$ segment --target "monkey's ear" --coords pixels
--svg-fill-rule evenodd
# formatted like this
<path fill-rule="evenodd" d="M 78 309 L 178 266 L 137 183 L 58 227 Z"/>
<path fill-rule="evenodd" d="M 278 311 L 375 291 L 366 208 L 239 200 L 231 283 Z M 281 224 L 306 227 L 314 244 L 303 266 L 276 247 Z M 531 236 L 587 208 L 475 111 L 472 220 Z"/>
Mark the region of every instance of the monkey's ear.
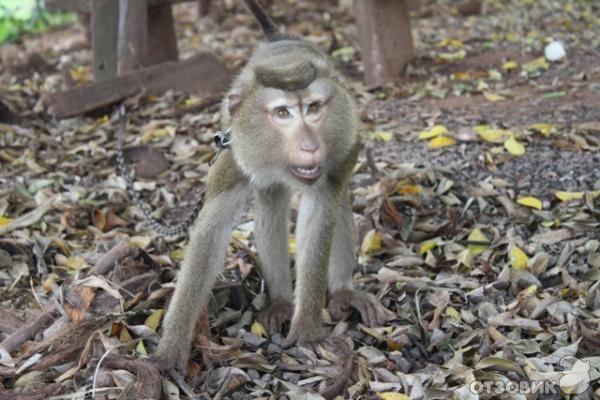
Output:
<path fill-rule="evenodd" d="M 228 97 L 228 110 L 231 116 L 233 117 L 236 113 L 240 106 L 242 101 L 242 99 L 241 95 L 237 94 L 230 94 Z"/>

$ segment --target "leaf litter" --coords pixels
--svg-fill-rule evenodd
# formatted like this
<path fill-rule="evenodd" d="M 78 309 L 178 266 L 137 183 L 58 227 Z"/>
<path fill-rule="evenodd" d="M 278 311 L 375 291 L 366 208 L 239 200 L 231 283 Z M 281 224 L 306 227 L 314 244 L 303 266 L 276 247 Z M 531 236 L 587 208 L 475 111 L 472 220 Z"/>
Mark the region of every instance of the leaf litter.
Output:
<path fill-rule="evenodd" d="M 323 27 L 330 23 L 340 44 L 332 56 L 354 89 L 370 151 L 361 154 L 352 182 L 353 208 L 360 237 L 360 266 L 354 277 L 357 286 L 378 296 L 395 318 L 380 327 L 362 327 L 355 312 L 339 323 L 324 315 L 329 327 L 353 349 L 350 365 L 329 345 L 281 349 L 281 334 L 270 337 L 255 316 L 267 304 L 252 236 L 252 212 L 248 212 L 236 231 L 206 316 L 199 320 L 187 377 L 174 374 L 163 376 L 144 358 L 155 349 L 167 299 L 184 252 L 186 237 L 158 237 L 143 223 L 114 168 L 116 116 L 113 112 L 59 121 L 49 119 L 39 99 L 44 92 L 62 87 L 67 70 L 75 83 L 90 80 L 90 54 L 77 27 L 23 40 L 23 50 L 41 54 L 51 69 L 29 75 L 5 73 L 0 78 L 0 92 L 12 115 L 0 124 L 0 398 L 82 398 L 93 393 L 104 398 L 159 398 L 161 391 L 169 400 L 197 395 L 207 398 L 262 398 L 319 399 L 343 375 L 341 398 L 487 398 L 472 391 L 472 382 L 518 383 L 560 380 L 564 393 L 587 387 L 586 398 L 600 397 L 600 166 L 600 125 L 598 7 L 592 1 L 508 1 L 485 1 L 481 15 L 459 16 L 449 1 L 426 3 L 412 20 L 418 58 L 409 65 L 405 82 L 367 91 L 362 84 L 352 16 L 346 8 L 319 13 L 319 5 L 299 0 L 292 8 L 275 3 L 275 17 L 287 19 L 291 30 L 327 48 L 331 35 Z M 137 188 L 156 216 L 167 222 L 183 219 L 202 192 L 209 163 L 216 153 L 211 143 L 219 122 L 217 103 L 170 91 L 163 96 L 130 98 L 126 158 L 136 166 Z M 220 14 L 222 28 L 209 18 L 198 27 L 195 10 L 185 5 L 176 7 L 181 55 L 194 54 L 202 42 L 235 68 L 245 60 L 259 39 L 246 12 Z M 544 59 L 544 46 L 557 39 L 568 49 L 565 59 L 555 62 Z M 203 112 L 185 112 L 201 103 Z"/>

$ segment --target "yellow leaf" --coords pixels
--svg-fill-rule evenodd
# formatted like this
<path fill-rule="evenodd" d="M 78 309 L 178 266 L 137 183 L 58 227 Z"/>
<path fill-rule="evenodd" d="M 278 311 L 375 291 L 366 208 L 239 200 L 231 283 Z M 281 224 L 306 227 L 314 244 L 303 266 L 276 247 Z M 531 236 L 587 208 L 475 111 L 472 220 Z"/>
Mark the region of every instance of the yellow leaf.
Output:
<path fill-rule="evenodd" d="M 419 248 L 419 252 L 422 256 L 423 255 L 430 251 L 434 249 L 438 246 L 437 239 L 434 239 L 427 241 L 420 244 Z"/>
<path fill-rule="evenodd" d="M 534 60 L 528 62 L 522 65 L 522 69 L 526 71 L 527 72 L 532 72 L 543 69 L 546 70 L 549 68 L 549 64 L 545 58 L 541 57 Z"/>
<path fill-rule="evenodd" d="M 297 246 L 296 237 L 294 236 L 290 236 L 289 239 L 289 250 L 291 254 L 295 254 L 296 252 Z"/>
<path fill-rule="evenodd" d="M 525 154 L 526 150 L 524 145 L 517 141 L 518 140 L 512 135 L 504 142 L 504 146 L 508 152 L 516 156 L 520 156 L 524 154 Z"/>
<path fill-rule="evenodd" d="M 506 100 L 507 99 L 503 96 L 490 92 L 484 91 L 483 94 L 486 99 L 491 102 L 497 102 Z"/>
<path fill-rule="evenodd" d="M 521 249 L 515 246 L 511 249 L 510 261 L 513 268 L 522 270 L 523 269 L 527 269 L 528 257 Z"/>
<path fill-rule="evenodd" d="M 265 328 L 264 327 L 260 322 L 256 321 L 251 325 L 251 331 L 254 335 L 264 337 L 268 337 L 268 335 Z"/>
<path fill-rule="evenodd" d="M 171 126 L 166 126 L 163 128 L 158 128 L 147 131 L 142 137 L 141 140 L 142 143 L 148 143 L 154 139 L 166 137 L 173 137 L 175 134 L 175 127 Z"/>
<path fill-rule="evenodd" d="M 489 243 L 489 239 L 486 236 L 480 229 L 477 228 L 472 231 L 468 237 L 468 242 L 484 242 Z M 479 244 L 469 244 L 469 251 L 472 255 L 476 255 L 481 253 L 489 247 L 487 245 Z"/>
<path fill-rule="evenodd" d="M 516 202 L 522 205 L 540 210 L 542 209 L 542 201 L 535 197 L 530 196 L 528 197 L 519 198 Z"/>
<path fill-rule="evenodd" d="M 583 192 L 568 192 L 558 191 L 554 193 L 556 194 L 555 195 L 559 200 L 564 201 L 583 199 L 585 193 Z"/>
<path fill-rule="evenodd" d="M 444 53 L 440 53 L 438 56 L 439 59 L 446 61 L 454 61 L 464 59 L 467 53 L 464 49 L 455 52 L 447 53 L 449 52 Z"/>
<path fill-rule="evenodd" d="M 421 131 L 419 134 L 418 138 L 419 140 L 423 140 L 430 139 L 443 134 L 447 133 L 447 128 L 444 126 L 440 125 L 436 125 L 431 128 L 432 129 Z"/>
<path fill-rule="evenodd" d="M 157 331 L 157 329 L 161 320 L 164 311 L 163 309 L 160 309 L 153 311 L 152 314 L 147 317 L 144 323 L 147 326 L 154 331 Z"/>
<path fill-rule="evenodd" d="M 533 131 L 538 132 L 544 136 L 547 137 L 554 133 L 556 129 L 553 125 L 545 123 L 537 123 L 539 124 L 534 124 L 529 127 L 529 129 Z"/>
<path fill-rule="evenodd" d="M 136 347 L 136 351 L 138 354 L 145 355 L 145 356 L 148 355 L 147 350 L 146 350 L 144 345 L 143 340 L 140 340 L 137 345 Z"/>
<path fill-rule="evenodd" d="M 145 249 L 149 246 L 151 242 L 151 238 L 146 236 L 134 236 L 130 237 L 130 244 L 134 245 L 140 248 Z"/>
<path fill-rule="evenodd" d="M 380 234 L 374 229 L 371 229 L 365 236 L 362 242 L 361 247 L 361 254 L 365 255 L 370 254 L 379 250 L 382 248 L 382 242 Z"/>
<path fill-rule="evenodd" d="M 445 312 L 446 310 L 446 315 L 453 319 L 458 320 L 460 320 L 461 319 L 460 314 L 456 309 L 450 306 L 447 306 Z"/>
<path fill-rule="evenodd" d="M 421 193 L 423 188 L 419 185 L 410 184 L 406 184 L 400 186 L 396 189 L 399 194 L 412 194 Z"/>
<path fill-rule="evenodd" d="M 88 68 L 84 66 L 78 66 L 74 68 L 73 68 L 69 71 L 72 79 L 76 82 L 79 83 L 83 83 L 89 80 L 89 76 L 90 76 Z"/>
<path fill-rule="evenodd" d="M 515 69 L 518 68 L 519 64 L 517 62 L 513 61 L 507 61 L 502 65 L 502 69 L 507 72 Z"/>
<path fill-rule="evenodd" d="M 487 125 L 480 125 L 473 128 L 473 129 L 481 138 L 487 142 L 492 143 L 498 143 L 503 142 L 506 137 L 510 134 L 510 131 L 502 129 L 494 128 Z"/>
<path fill-rule="evenodd" d="M 126 344 L 130 343 L 133 339 L 127 328 L 123 327 L 120 332 L 119 337 L 119 341 L 122 343 L 126 343 Z"/>
<path fill-rule="evenodd" d="M 184 257 L 185 253 L 185 250 L 181 248 L 174 250 L 169 255 L 172 260 L 177 261 L 182 261 Z"/>
<path fill-rule="evenodd" d="M 435 45 L 438 47 L 444 47 L 449 46 L 459 49 L 457 48 L 461 48 L 465 45 L 462 41 L 457 39 L 443 38 Z"/>
<path fill-rule="evenodd" d="M 382 393 L 377 393 L 378 397 L 383 400 L 410 400 L 410 397 L 406 395 L 400 393 L 392 392 L 380 392 Z"/>
<path fill-rule="evenodd" d="M 191 96 L 185 100 L 184 104 L 186 107 L 190 107 L 199 103 L 201 99 L 195 96 Z"/>
<path fill-rule="evenodd" d="M 13 220 L 11 219 L 6 217 L 0 216 L 0 226 L 7 225 Z"/>
<path fill-rule="evenodd" d="M 456 140 L 450 137 L 442 135 L 443 136 L 438 136 L 430 140 L 429 144 L 429 148 L 432 149 L 436 149 L 451 146 L 455 144 L 456 144 Z"/>
<path fill-rule="evenodd" d="M 388 132 L 381 131 L 377 131 L 374 133 L 374 137 L 375 139 L 383 142 L 387 142 L 391 140 L 393 136 L 393 134 Z"/>
<path fill-rule="evenodd" d="M 77 270 L 81 270 L 88 266 L 86 262 L 83 258 L 76 256 L 74 257 L 69 257 L 66 262 L 66 266 L 71 269 Z"/>

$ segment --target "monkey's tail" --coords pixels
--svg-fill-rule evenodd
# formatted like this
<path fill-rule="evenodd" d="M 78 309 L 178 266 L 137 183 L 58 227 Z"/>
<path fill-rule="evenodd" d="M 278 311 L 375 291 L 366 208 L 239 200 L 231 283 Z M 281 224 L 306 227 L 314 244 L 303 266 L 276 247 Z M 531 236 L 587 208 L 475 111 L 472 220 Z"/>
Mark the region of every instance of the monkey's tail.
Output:
<path fill-rule="evenodd" d="M 263 8 L 259 3 L 258 0 L 244 0 L 245 4 L 254 16 L 263 31 L 268 39 L 271 40 L 276 39 L 280 34 L 279 30 L 274 22 L 267 14 Z"/>

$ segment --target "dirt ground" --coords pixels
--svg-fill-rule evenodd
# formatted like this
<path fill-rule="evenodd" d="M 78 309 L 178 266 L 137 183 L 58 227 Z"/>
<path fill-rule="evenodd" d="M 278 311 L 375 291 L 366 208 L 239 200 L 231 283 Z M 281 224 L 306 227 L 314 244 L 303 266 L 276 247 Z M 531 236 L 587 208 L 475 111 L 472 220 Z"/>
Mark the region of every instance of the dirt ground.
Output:
<path fill-rule="evenodd" d="M 481 15 L 462 16 L 453 1 L 427 2 L 412 18 L 416 55 L 401 82 L 375 88 L 364 87 L 354 17 L 346 0 L 338 10 L 315 1 L 276 1 L 271 11 L 277 22 L 329 52 L 337 67 L 344 73 L 359 106 L 364 147 L 351 182 L 354 214 L 359 235 L 356 286 L 377 296 L 394 317 L 383 326 L 368 328 L 354 311 L 343 321 L 335 321 L 324 311 L 326 325 L 354 351 L 342 353 L 332 340 L 313 346 L 281 349 L 282 335 L 268 336 L 256 316 L 267 303 L 252 234 L 254 214 L 249 207 L 235 233 L 209 307 L 209 318 L 200 319 L 187 375 L 163 374 L 145 359 L 156 348 L 165 307 L 185 251 L 186 235 L 164 237 L 151 231 L 115 170 L 117 115 L 113 107 L 70 119 L 55 119 L 48 113 L 47 93 L 91 81 L 90 52 L 81 29 L 74 26 L 0 46 L 0 395 L 0 399 L 43 399 L 104 398 L 319 399 L 340 381 L 339 398 L 360 399 L 589 399 L 600 398 L 600 60 L 600 5 L 587 0 L 484 0 Z M 216 152 L 212 136 L 219 128 L 218 104 L 193 112 L 201 98 L 173 91 L 161 96 L 128 98 L 127 156 L 136 163 L 136 188 L 155 216 L 167 224 L 184 220 L 203 191 L 205 175 Z M 178 43 L 182 59 L 209 49 L 236 71 L 262 39 L 242 5 L 226 0 L 209 17 L 199 18 L 194 5 L 176 5 Z M 555 63 L 544 60 L 544 46 L 559 40 L 567 50 L 565 58 Z M 546 389 L 532 394 L 532 386 L 547 382 Z M 291 223 L 290 248 L 296 246 Z"/>

